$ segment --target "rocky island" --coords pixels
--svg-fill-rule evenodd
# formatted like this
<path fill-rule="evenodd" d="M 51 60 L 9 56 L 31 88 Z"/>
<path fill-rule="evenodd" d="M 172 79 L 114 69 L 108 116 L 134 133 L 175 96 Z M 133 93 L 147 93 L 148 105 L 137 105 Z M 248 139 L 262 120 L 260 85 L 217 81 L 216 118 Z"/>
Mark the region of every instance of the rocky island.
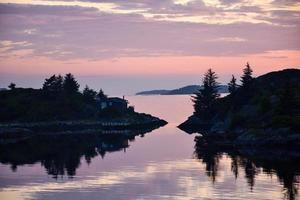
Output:
<path fill-rule="evenodd" d="M 194 103 L 195 113 L 186 120 L 178 127 L 189 133 L 199 132 L 206 143 L 217 145 L 246 145 L 273 146 L 277 145 L 288 146 L 299 146 L 300 142 L 300 69 L 287 69 L 280 71 L 273 72 L 254 78 L 252 76 L 252 71 L 248 63 L 241 80 L 242 85 L 238 87 L 234 75 L 232 80 L 229 84 L 230 95 L 219 99 L 215 90 L 218 85 L 216 81 L 217 76 L 210 69 L 205 75 L 204 82 L 205 88 L 199 91 L 194 98 Z"/>
<path fill-rule="evenodd" d="M 10 84 L 9 89 L 0 91 L 0 140 L 5 142 L 9 140 L 13 141 L 17 138 L 27 138 L 36 135 L 89 134 L 87 133 L 110 134 L 126 134 L 148 132 L 144 130 L 153 129 L 164 125 L 168 122 L 148 114 L 135 112 L 134 107 L 127 104 L 129 103 L 125 98 L 113 97 L 109 97 L 101 90 L 97 92 L 86 86 L 82 92 L 79 91 L 79 85 L 72 74 L 67 74 L 63 77 L 59 75 L 54 75 L 46 79 L 41 89 L 23 88 L 17 88 L 15 84 Z"/>

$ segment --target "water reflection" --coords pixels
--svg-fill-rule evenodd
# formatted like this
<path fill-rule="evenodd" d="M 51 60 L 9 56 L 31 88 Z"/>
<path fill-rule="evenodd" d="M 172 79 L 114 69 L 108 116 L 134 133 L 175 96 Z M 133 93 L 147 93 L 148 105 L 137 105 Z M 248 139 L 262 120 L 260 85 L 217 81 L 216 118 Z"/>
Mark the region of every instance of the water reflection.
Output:
<path fill-rule="evenodd" d="M 11 144 L 0 144 L 0 163 L 10 165 L 11 170 L 15 172 L 17 171 L 18 167 L 27 164 L 34 164 L 39 162 L 46 170 L 47 174 L 51 175 L 55 178 L 66 175 L 71 178 L 76 175 L 76 170 L 80 165 L 83 157 L 87 165 L 91 163 L 93 157 L 100 156 L 104 159 L 105 155 L 110 152 L 121 151 L 125 151 L 129 146 L 130 142 L 134 141 L 136 136 L 143 137 L 146 132 L 153 131 L 148 129 L 141 131 L 125 131 L 124 133 L 120 133 L 120 131 L 109 131 L 109 133 L 101 134 L 97 133 L 69 135 L 43 136 L 37 136 Z"/>
<path fill-rule="evenodd" d="M 109 137 L 101 137 L 97 135 L 57 138 L 42 141 L 38 139 L 30 141 L 22 141 L 22 145 L 8 146 L 0 145 L 0 199 L 43 199 L 47 200 L 88 199 L 118 199 L 122 200 L 135 199 L 175 199 L 179 200 L 194 199 L 223 199 L 230 200 L 255 199 L 259 200 L 290 199 L 299 199 L 299 160 L 299 151 L 290 151 L 270 150 L 217 148 L 209 146 L 205 146 L 199 141 L 194 141 L 195 136 L 184 133 L 175 127 L 192 113 L 193 109 L 189 96 L 136 96 L 128 98 L 138 111 L 149 113 L 166 120 L 170 123 L 140 138 L 142 132 L 121 138 Z M 8 166 L 16 168 L 17 172 L 13 172 Z M 45 167 L 50 175 L 45 174 Z M 58 178 L 53 180 L 52 176 Z"/>
<path fill-rule="evenodd" d="M 266 149 L 250 147 L 246 148 L 219 147 L 207 144 L 202 136 L 195 136 L 195 151 L 194 153 L 196 158 L 206 165 L 206 173 L 213 183 L 218 179 L 219 166 L 225 155 L 229 157 L 231 161 L 231 170 L 236 180 L 237 179 L 242 169 L 250 189 L 252 192 L 255 185 L 256 177 L 260 174 L 266 174 L 270 177 L 276 175 L 278 179 L 283 186 L 284 199 L 288 199 L 292 200 L 297 199 L 298 195 L 300 179 L 300 153 L 298 149 Z"/>

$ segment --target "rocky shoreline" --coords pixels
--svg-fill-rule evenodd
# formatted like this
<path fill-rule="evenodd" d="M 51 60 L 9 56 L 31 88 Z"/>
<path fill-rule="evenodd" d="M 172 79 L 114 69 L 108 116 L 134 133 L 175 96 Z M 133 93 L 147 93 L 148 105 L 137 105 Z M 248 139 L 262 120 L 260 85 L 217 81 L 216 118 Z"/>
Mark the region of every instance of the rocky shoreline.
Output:
<path fill-rule="evenodd" d="M 159 127 L 168 124 L 164 120 L 148 115 L 146 116 L 142 116 L 139 120 L 127 119 L 126 118 L 122 119 L 100 120 L 80 120 L 60 121 L 38 122 L 30 122 L 8 123 L 0 123 L 0 141 L 3 142 L 21 140 L 26 139 L 33 136 L 40 135 L 62 135 L 95 134 L 95 133 L 105 135 L 109 134 L 120 135 L 134 135 L 143 133 L 148 132 Z"/>
<path fill-rule="evenodd" d="M 201 120 L 194 116 L 190 116 L 188 120 L 178 126 L 182 130 L 190 134 L 199 133 L 204 139 L 208 143 L 213 144 L 219 146 L 291 146 L 289 145 L 295 146 L 300 145 L 300 132 L 295 131 L 288 127 L 284 128 L 271 128 L 273 127 L 265 128 L 258 127 L 254 128 L 239 127 L 231 129 L 224 125 L 224 122 L 215 122 L 215 124 L 212 124 L 206 121 Z"/>

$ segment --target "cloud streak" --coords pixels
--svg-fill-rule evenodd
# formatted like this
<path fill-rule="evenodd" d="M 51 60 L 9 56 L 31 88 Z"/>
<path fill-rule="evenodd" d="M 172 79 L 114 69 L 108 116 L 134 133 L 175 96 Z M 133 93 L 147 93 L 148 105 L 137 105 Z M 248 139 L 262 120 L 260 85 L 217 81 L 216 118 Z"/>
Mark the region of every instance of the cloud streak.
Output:
<path fill-rule="evenodd" d="M 255 1 L 251 3 L 241 0 L 229 1 L 225 0 L 219 1 L 159 0 L 137 0 L 126 2 L 121 0 L 99 1 L 94 0 L 86 1 L 36 1 L 13 0 L 0 4 L 0 44 L 6 41 L 10 41 L 11 47 L 0 45 L 0 57 L 18 57 L 18 50 L 23 50 L 20 56 L 24 56 L 24 51 L 28 51 L 26 56 L 31 57 L 40 56 L 60 60 L 78 59 L 97 60 L 124 57 L 183 56 L 240 56 L 282 50 L 300 50 L 299 27 L 300 14 L 299 3 L 295 1 L 284 2 L 280 1 Z"/>

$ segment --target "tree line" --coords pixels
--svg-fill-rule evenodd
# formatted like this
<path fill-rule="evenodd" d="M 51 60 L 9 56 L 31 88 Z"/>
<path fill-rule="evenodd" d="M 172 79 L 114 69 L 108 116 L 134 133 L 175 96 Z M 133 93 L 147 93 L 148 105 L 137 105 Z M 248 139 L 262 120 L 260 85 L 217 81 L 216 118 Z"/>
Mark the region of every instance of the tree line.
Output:
<path fill-rule="evenodd" d="M 80 85 L 75 78 L 73 74 L 69 73 L 68 73 L 64 76 L 55 74 L 45 79 L 43 84 L 42 89 L 44 95 L 50 98 L 55 98 L 62 95 L 72 97 L 70 96 L 82 95 L 84 99 L 88 102 L 93 102 L 96 98 L 100 99 L 104 99 L 107 98 L 107 94 L 106 96 L 101 88 L 98 92 L 92 89 L 87 85 L 85 87 L 82 92 L 79 91 Z M 14 83 L 10 83 L 8 87 L 11 91 L 16 89 L 16 84 Z"/>
<path fill-rule="evenodd" d="M 63 76 L 55 74 L 45 79 L 40 89 L 24 88 L 19 88 L 12 82 L 9 86 L 10 90 L 1 92 L 0 95 L 0 104 L 5 106 L 0 107 L 0 121 L 7 121 L 18 120 L 22 121 L 59 120 L 80 119 L 84 119 L 98 117 L 103 114 L 102 111 L 98 105 L 97 100 L 104 101 L 107 97 L 102 89 L 95 91 L 86 85 L 82 91 L 80 91 L 80 85 L 75 78 L 73 74 L 69 73 Z"/>
<path fill-rule="evenodd" d="M 210 67 L 204 75 L 204 77 L 202 83 L 203 87 L 194 95 L 196 96 L 192 96 L 192 100 L 194 103 L 194 114 L 198 116 L 204 116 L 208 117 L 209 116 L 216 111 L 214 105 L 217 99 L 220 95 L 218 92 L 219 83 L 217 82 L 218 76 Z M 239 85 L 238 86 L 236 77 L 233 74 L 229 83 L 228 84 L 228 89 L 230 93 L 230 94 L 234 94 L 237 90 L 238 88 L 242 87 L 246 89 L 248 88 L 251 83 L 253 79 L 252 75 L 253 71 L 251 68 L 249 63 L 248 62 L 243 70 L 243 74 L 241 77 L 241 85 Z"/>
<path fill-rule="evenodd" d="M 43 84 L 42 90 L 43 90 L 45 94 L 50 96 L 53 95 L 66 94 L 70 96 L 80 93 L 79 89 L 80 87 L 79 83 L 76 80 L 74 76 L 70 73 L 68 73 L 63 77 L 60 75 L 53 75 L 49 78 L 46 78 Z M 94 101 L 97 97 L 100 99 L 107 98 L 102 89 L 101 89 L 97 92 L 86 85 L 82 93 L 83 97 L 86 101 L 90 102 Z"/>

